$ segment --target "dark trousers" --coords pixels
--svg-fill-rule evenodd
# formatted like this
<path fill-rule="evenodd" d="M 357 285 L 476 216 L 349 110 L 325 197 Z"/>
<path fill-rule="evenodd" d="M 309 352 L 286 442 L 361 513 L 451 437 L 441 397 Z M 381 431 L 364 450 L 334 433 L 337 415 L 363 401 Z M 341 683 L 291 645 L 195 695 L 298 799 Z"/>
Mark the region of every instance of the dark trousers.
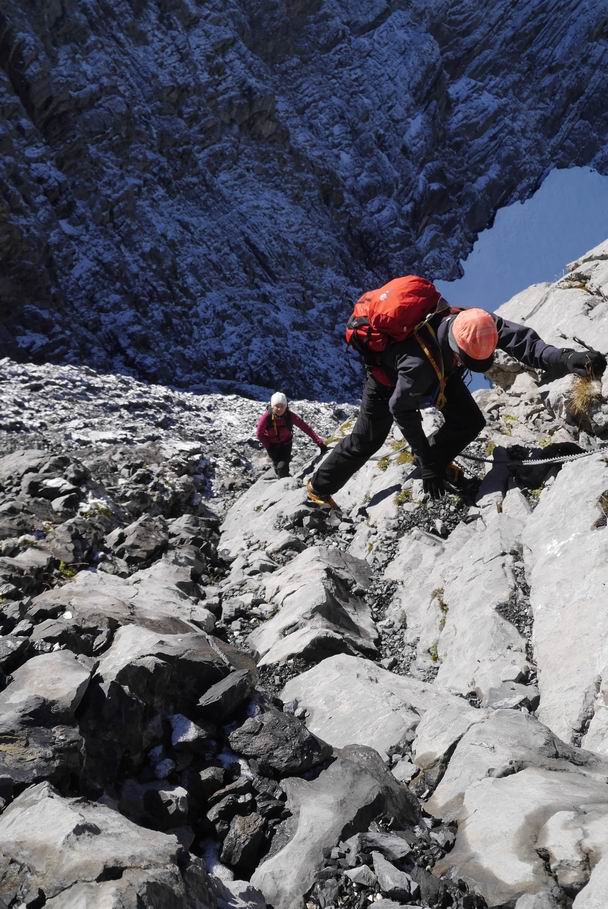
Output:
<path fill-rule="evenodd" d="M 269 456 L 273 464 L 276 474 L 280 478 L 289 476 L 290 472 L 289 470 L 292 453 L 292 441 L 288 442 L 269 446 L 267 450 Z"/>
<path fill-rule="evenodd" d="M 340 489 L 384 443 L 394 421 L 388 405 L 393 390 L 367 377 L 360 409 L 353 431 L 338 444 L 324 461 L 312 478 L 312 485 L 317 492 L 324 495 L 331 495 Z M 459 375 L 454 374 L 448 380 L 445 391 L 446 402 L 442 411 L 445 422 L 430 441 L 433 448 L 434 459 L 440 467 L 444 467 L 476 437 L 485 425 L 484 417 L 468 389 Z"/>

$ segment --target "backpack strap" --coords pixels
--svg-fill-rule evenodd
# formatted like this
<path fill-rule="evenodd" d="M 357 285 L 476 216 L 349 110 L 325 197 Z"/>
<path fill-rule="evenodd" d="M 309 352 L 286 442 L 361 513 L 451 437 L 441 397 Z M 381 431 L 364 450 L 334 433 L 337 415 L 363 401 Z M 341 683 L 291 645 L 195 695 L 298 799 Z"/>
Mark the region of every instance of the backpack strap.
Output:
<path fill-rule="evenodd" d="M 439 343 L 435 331 L 427 318 L 414 329 L 414 336 L 419 345 L 435 371 L 439 384 L 439 392 L 435 406 L 441 411 L 446 403 L 445 389 L 446 383 L 444 362 Z M 421 337 L 421 333 L 423 328 L 427 329 L 430 336 L 430 344 Z M 435 350 L 431 352 L 431 345 Z"/>
<path fill-rule="evenodd" d="M 267 403 L 266 408 L 269 414 L 276 437 L 279 439 L 279 428 L 271 405 Z M 283 416 L 286 426 L 291 432 L 293 429 L 293 419 L 288 405 Z"/>

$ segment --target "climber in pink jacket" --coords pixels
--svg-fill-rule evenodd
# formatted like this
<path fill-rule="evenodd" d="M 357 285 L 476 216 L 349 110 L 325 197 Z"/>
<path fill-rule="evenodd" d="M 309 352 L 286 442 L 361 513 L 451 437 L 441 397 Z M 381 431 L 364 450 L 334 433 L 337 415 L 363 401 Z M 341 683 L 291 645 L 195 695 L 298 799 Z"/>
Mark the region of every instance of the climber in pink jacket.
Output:
<path fill-rule="evenodd" d="M 320 449 L 324 452 L 328 450 L 322 438 L 298 415 L 290 410 L 288 406 L 287 397 L 281 392 L 277 392 L 272 395 L 271 401 L 258 422 L 256 430 L 256 436 L 268 453 L 278 477 L 288 477 L 291 458 L 293 434 L 292 429 L 294 425 L 307 434 Z"/>

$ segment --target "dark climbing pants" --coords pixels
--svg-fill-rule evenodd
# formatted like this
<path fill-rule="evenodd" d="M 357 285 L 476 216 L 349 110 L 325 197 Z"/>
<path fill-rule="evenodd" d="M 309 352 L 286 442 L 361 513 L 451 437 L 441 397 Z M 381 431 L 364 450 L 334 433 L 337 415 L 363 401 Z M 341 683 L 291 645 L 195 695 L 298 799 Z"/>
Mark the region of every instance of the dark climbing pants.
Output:
<path fill-rule="evenodd" d="M 384 445 L 394 420 L 388 405 L 393 390 L 367 377 L 360 409 L 353 431 L 336 446 L 318 469 L 312 479 L 313 488 L 322 495 L 333 495 Z M 430 441 L 435 461 L 440 467 L 444 467 L 472 441 L 476 438 L 485 425 L 484 417 L 468 389 L 459 375 L 451 375 L 446 385 L 446 402 L 442 411 L 445 422 Z"/>
<path fill-rule="evenodd" d="M 290 476 L 290 464 L 292 453 L 292 441 L 281 444 L 271 445 L 267 450 L 274 467 L 276 473 L 279 478 Z"/>

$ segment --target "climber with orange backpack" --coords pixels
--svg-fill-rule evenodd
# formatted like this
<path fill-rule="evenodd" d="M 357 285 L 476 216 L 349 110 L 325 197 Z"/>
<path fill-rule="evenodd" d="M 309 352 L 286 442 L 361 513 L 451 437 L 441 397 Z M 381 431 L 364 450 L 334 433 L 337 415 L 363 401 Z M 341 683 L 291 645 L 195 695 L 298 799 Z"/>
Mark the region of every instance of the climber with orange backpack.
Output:
<path fill-rule="evenodd" d="M 256 436 L 266 450 L 273 464 L 276 473 L 279 478 L 289 476 L 289 470 L 292 452 L 293 426 L 296 426 L 308 435 L 324 454 L 328 449 L 323 439 L 296 413 L 290 410 L 286 395 L 281 392 L 276 392 L 272 395 L 270 403 L 260 418 L 256 428 Z"/>
<path fill-rule="evenodd" d="M 417 461 L 425 492 L 435 499 L 444 495 L 446 482 L 459 479 L 459 472 L 451 462 L 484 429 L 485 419 L 463 380 L 466 371 L 485 372 L 491 367 L 496 349 L 502 349 L 528 367 L 549 371 L 552 379 L 571 373 L 600 377 L 606 369 L 606 357 L 594 349 L 582 352 L 549 346 L 531 329 L 477 308 L 451 309 L 434 285 L 423 277 L 409 275 L 396 278 L 379 288 L 363 295 L 356 304 L 346 329 L 346 339 L 362 356 L 367 374 L 359 414 L 352 432 L 339 443 L 316 471 L 307 487 L 309 500 L 316 504 L 331 503 L 331 498 L 384 443 L 395 420 Z M 445 422 L 432 438 L 427 438 L 422 428 L 421 409 L 437 406 Z"/>

